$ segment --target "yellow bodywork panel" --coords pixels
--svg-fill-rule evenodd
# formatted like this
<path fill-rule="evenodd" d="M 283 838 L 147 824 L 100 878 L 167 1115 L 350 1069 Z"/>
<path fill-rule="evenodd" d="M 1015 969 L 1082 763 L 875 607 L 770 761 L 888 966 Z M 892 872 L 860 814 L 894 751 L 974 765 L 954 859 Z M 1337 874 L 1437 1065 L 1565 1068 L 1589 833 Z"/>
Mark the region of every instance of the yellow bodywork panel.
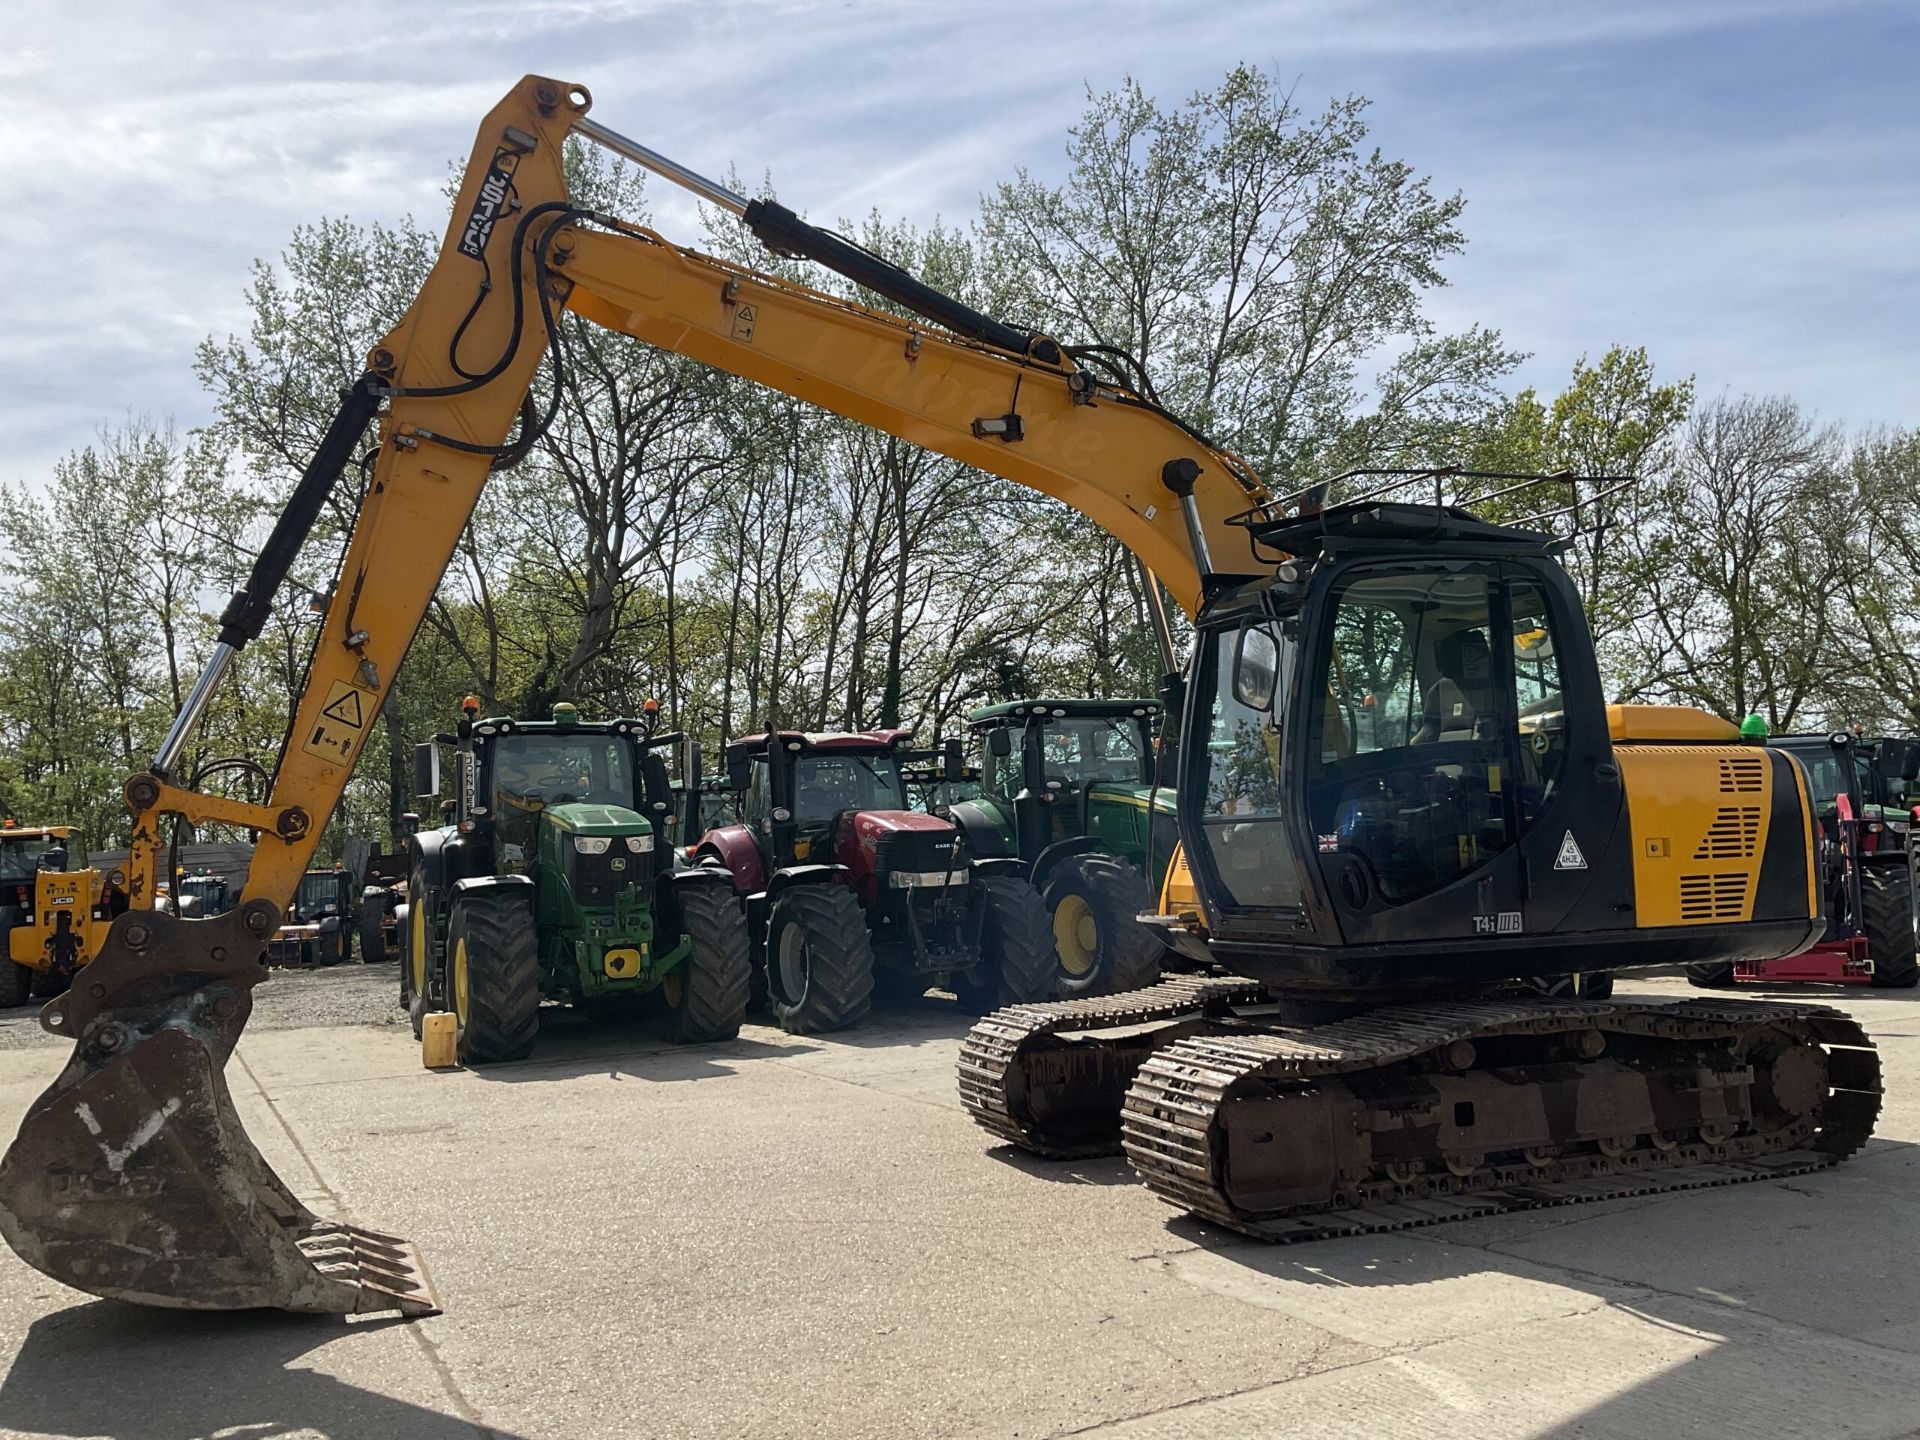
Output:
<path fill-rule="evenodd" d="M 1197 889 L 1182 845 L 1176 845 L 1168 867 L 1159 902 L 1159 913 L 1175 916 L 1200 913 L 1200 903 Z"/>
<path fill-rule="evenodd" d="M 1153 410 L 1112 400 L 1078 403 L 1068 388 L 1069 367 L 1026 360 L 739 267 L 669 243 L 648 231 L 614 233 L 582 228 L 564 270 L 573 287 L 567 307 L 591 320 L 671 352 L 686 355 L 1068 503 L 1118 539 L 1158 577 L 1189 615 L 1200 603 L 1200 579 L 1177 502 L 1160 477 L 1165 461 L 1191 457 L 1203 466 L 1194 490 L 1212 552 L 1221 557 L 1245 554 L 1246 532 L 1224 522 L 1267 496 L 1240 485 L 1221 458 Z M 1018 443 L 974 434 L 974 423 L 1018 412 L 1024 432 Z"/>
<path fill-rule="evenodd" d="M 8 934 L 8 955 L 12 962 L 43 970 L 52 967 L 53 955 L 49 944 L 55 934 L 59 915 L 65 914 L 78 941 L 76 961 L 84 966 L 97 952 L 110 926 L 106 919 L 94 919 L 94 910 L 100 899 L 103 879 L 99 871 L 87 869 L 76 871 L 41 871 L 36 874 L 31 886 L 32 924 L 19 924 Z"/>
<path fill-rule="evenodd" d="M 1642 928 L 1743 923 L 1753 919 L 1756 885 L 1767 843 L 1773 804 L 1774 767 L 1765 751 L 1749 746 L 1633 744 L 1617 744 L 1614 753 L 1626 788 L 1633 847 L 1636 924 Z M 1810 878 L 1807 914 L 1816 913 Z"/>
<path fill-rule="evenodd" d="M 1610 738 L 1615 742 L 1641 742 L 1734 743 L 1740 739 L 1738 726 L 1700 710 L 1674 706 L 1617 704 L 1606 707 Z"/>

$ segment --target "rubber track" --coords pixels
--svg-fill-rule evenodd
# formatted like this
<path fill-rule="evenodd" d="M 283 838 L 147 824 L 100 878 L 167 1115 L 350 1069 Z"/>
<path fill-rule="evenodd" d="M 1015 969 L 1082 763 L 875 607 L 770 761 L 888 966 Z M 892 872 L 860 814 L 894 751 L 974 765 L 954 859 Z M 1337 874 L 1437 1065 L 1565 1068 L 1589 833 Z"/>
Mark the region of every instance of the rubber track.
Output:
<path fill-rule="evenodd" d="M 1869 1136 L 1880 1105 L 1879 1063 L 1868 1037 L 1852 1019 L 1829 1007 L 1701 1000 L 1662 1005 L 1579 1002 L 1520 1004 L 1491 1002 L 1383 1009 L 1325 1026 L 1261 1034 L 1195 1036 L 1176 1041 L 1144 1062 L 1127 1097 L 1122 1122 L 1126 1153 L 1135 1170 L 1160 1197 L 1209 1221 L 1263 1240 L 1283 1243 L 1407 1228 L 1510 1211 L 1773 1178 L 1827 1168 L 1855 1152 Z M 1213 1122 L 1235 1086 L 1254 1080 L 1309 1080 L 1390 1066 L 1456 1040 L 1492 1034 L 1549 1033 L 1587 1027 L 1675 1040 L 1716 1038 L 1753 1025 L 1786 1025 L 1829 1049 L 1830 1081 L 1837 1088 L 1818 1120 L 1773 1133 L 1661 1150 L 1640 1147 L 1611 1158 L 1596 1153 L 1567 1157 L 1545 1166 L 1485 1166 L 1464 1176 L 1429 1172 L 1407 1185 L 1376 1179 L 1353 1187 L 1368 1203 L 1280 1216 L 1251 1216 L 1236 1211 L 1218 1183 L 1225 1173 L 1224 1130 Z"/>
<path fill-rule="evenodd" d="M 1016 1067 L 1026 1046 L 1049 1035 L 1181 1019 L 1201 1014 L 1210 1004 L 1258 1001 L 1265 993 L 1255 981 L 1179 975 L 1156 985 L 1120 994 L 1004 1008 L 978 1020 L 964 1040 L 957 1065 L 957 1085 L 963 1105 L 975 1121 L 1004 1140 L 1038 1154 L 1062 1158 L 1118 1153 L 1119 1145 L 1058 1145 L 1031 1130 L 1013 1114 L 1011 1094 L 1019 1079 Z"/>

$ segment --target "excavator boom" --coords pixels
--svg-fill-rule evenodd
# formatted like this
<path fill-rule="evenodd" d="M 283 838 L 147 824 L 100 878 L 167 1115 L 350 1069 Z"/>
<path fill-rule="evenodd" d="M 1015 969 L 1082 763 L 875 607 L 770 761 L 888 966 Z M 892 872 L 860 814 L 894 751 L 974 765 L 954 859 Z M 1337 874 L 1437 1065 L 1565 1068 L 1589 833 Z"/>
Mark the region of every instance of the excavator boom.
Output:
<path fill-rule="evenodd" d="M 1226 519 L 1267 499 L 1245 468 L 1107 372 L 1086 368 L 1062 345 L 982 315 L 768 201 L 747 202 L 586 118 L 592 100 L 582 86 L 527 76 L 483 122 L 437 260 L 404 318 L 374 349 L 250 573 L 222 615 L 218 643 L 149 770 L 130 779 L 129 911 L 116 922 L 80 985 L 42 1011 L 42 1026 L 75 1044 L 69 1064 L 30 1109 L 0 1166 L 0 1232 L 23 1258 L 54 1278 L 99 1295 L 163 1306 L 425 1313 L 438 1305 L 411 1246 L 394 1237 L 325 1221 L 303 1207 L 255 1149 L 236 1116 L 222 1074 L 265 974 L 259 958 L 308 866 L 490 472 L 523 455 L 543 422 L 529 398 L 562 310 L 745 377 L 1031 487 L 1076 507 L 1124 541 L 1190 612 L 1201 600 L 1200 552 L 1245 542 Z M 194 792 L 179 779 L 197 723 L 235 657 L 262 631 L 282 583 L 338 480 L 358 459 L 367 479 L 269 797 L 257 805 Z M 566 190 L 562 155 L 570 134 L 620 151 L 732 210 L 773 248 L 826 263 L 920 317 L 904 319 L 675 246 L 652 231 L 574 207 Z M 185 919 L 154 909 L 166 815 L 259 832 L 241 904 L 216 919 Z"/>

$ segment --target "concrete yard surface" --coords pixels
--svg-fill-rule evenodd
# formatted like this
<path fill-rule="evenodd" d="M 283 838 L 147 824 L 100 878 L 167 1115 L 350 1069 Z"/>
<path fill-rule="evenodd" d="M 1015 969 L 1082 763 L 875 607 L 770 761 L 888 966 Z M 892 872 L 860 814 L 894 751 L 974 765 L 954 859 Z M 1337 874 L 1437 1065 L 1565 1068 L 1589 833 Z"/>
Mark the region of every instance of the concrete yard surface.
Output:
<path fill-rule="evenodd" d="M 438 1284 L 447 1313 L 421 1322 L 166 1312 L 89 1299 L 0 1254 L 0 1434 L 65 1437 L 400 1437 L 404 1440 L 589 1440 L 593 1437 L 1474 1437 L 1920 1437 L 1920 1148 L 1920 993 L 1795 990 L 1853 1012 L 1882 1045 L 1890 1094 L 1875 1142 L 1842 1168 L 1789 1180 L 1533 1212 L 1391 1234 L 1275 1249 L 1192 1222 L 1148 1195 L 1119 1158 L 1056 1164 L 995 1147 L 958 1107 L 952 1065 L 968 1020 L 937 998 L 885 1010 L 847 1034 L 799 1039 L 753 1024 L 735 1044 L 691 1049 L 552 1009 L 534 1060 L 493 1070 L 429 1074 L 387 1000 L 391 966 L 274 978 L 228 1073 L 249 1132 L 286 1181 L 320 1212 L 412 1237 Z M 8 1129 L 67 1054 L 15 1010 L 0 1015 L 0 1111 Z M 1694 994 L 1665 978 L 1620 985 L 1622 997 Z"/>

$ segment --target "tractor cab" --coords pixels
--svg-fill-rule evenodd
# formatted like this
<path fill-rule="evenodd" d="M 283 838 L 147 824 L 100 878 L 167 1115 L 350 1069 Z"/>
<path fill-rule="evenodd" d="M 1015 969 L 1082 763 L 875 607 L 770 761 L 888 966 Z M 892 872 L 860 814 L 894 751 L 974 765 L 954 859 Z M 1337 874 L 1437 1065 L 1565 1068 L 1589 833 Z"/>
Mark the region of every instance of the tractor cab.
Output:
<path fill-rule="evenodd" d="M 342 868 L 310 870 L 302 878 L 278 929 L 270 937 L 267 949 L 267 964 L 295 968 L 337 964 L 347 958 L 348 919 L 354 912 L 354 888 L 351 874 Z M 187 910 L 187 876 L 176 880 L 176 902 L 186 914 Z"/>
<path fill-rule="evenodd" d="M 1825 733 L 1790 734 L 1766 738 L 1768 748 L 1792 755 L 1803 771 L 1815 821 L 1817 882 L 1825 915 L 1825 931 L 1811 948 L 1795 956 L 1739 960 L 1712 978 L 1722 982 L 1867 984 L 1905 989 L 1920 980 L 1920 959 L 1915 952 L 1915 881 L 1912 840 L 1915 813 L 1907 799 L 1920 765 L 1920 741 L 1902 738 L 1868 739 L 1856 728 Z"/>
<path fill-rule="evenodd" d="M 953 804 L 978 797 L 982 772 L 978 766 L 966 764 L 958 746 L 938 745 L 930 748 L 908 750 L 903 748 L 898 753 L 903 781 L 910 806 L 915 810 L 943 817 L 950 817 Z"/>
<path fill-rule="evenodd" d="M 849 733 L 787 733 L 746 737 L 727 746 L 729 781 L 740 796 L 741 825 L 768 870 L 784 870 L 800 864 L 845 865 L 855 887 L 870 902 L 876 885 L 891 883 L 888 877 L 954 871 L 957 857 L 953 827 L 943 819 L 915 811 L 907 794 L 901 752 L 912 731 L 890 730 Z M 951 884 L 966 884 L 965 866 L 961 863 Z"/>
<path fill-rule="evenodd" d="M 180 876 L 173 889 L 181 915 L 206 918 L 224 913 L 231 908 L 234 902 L 227 878 L 203 869 L 197 872 Z M 306 888 L 304 880 L 301 888 L 304 896 Z"/>
<path fill-rule="evenodd" d="M 70 826 L 21 826 L 9 818 L 0 829 L 0 886 L 31 887 L 41 872 L 65 873 L 70 863 L 68 843 L 72 830 Z"/>
<path fill-rule="evenodd" d="M 1089 838 L 1099 850 L 1128 857 L 1145 870 L 1163 871 L 1172 848 L 1173 790 L 1155 791 L 1154 735 L 1162 708 L 1159 701 L 1143 699 L 1039 699 L 1018 700 L 976 709 L 968 717 L 968 730 L 981 743 L 980 795 L 958 814 L 972 835 L 990 828 L 1018 855 L 1032 864 L 1051 847 L 1079 837 Z M 1149 809 L 1165 818 L 1157 833 L 1149 835 Z"/>

